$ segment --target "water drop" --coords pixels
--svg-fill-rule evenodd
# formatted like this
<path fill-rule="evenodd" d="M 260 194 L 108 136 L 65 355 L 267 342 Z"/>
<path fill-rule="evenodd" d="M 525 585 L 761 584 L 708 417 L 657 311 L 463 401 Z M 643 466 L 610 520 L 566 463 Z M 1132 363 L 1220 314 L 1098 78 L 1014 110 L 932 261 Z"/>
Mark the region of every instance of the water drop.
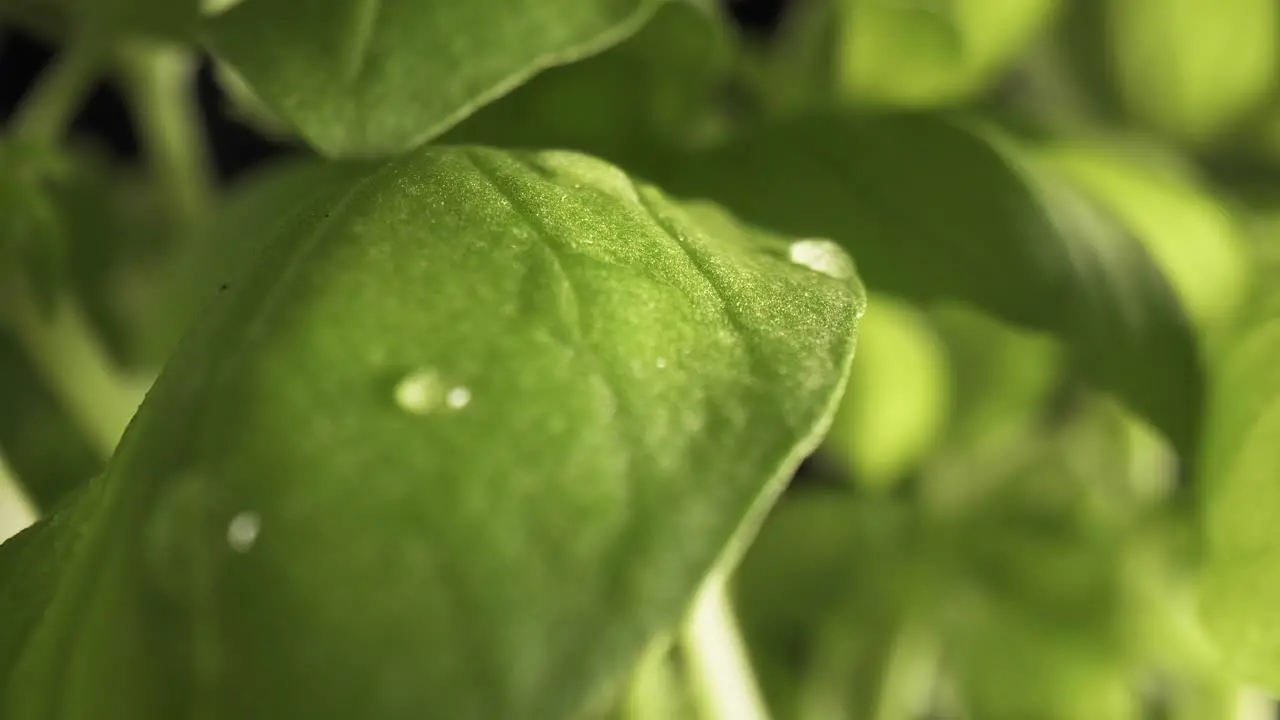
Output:
<path fill-rule="evenodd" d="M 789 259 L 794 263 L 836 279 L 847 279 L 853 277 L 855 270 L 851 260 L 834 242 L 825 239 L 809 238 L 793 242 L 789 249 Z"/>
<path fill-rule="evenodd" d="M 242 553 L 249 551 L 255 543 L 261 530 L 261 518 L 256 512 L 240 512 L 232 518 L 227 527 L 226 538 L 228 544 L 232 550 Z"/>
<path fill-rule="evenodd" d="M 446 397 L 446 403 L 449 408 L 457 410 L 463 408 L 468 405 L 471 399 L 471 391 L 466 386 L 458 386 L 450 390 Z"/>
<path fill-rule="evenodd" d="M 657 369 L 665 369 L 667 366 L 667 360 L 663 357 L 658 357 L 655 361 L 655 365 Z"/>
<path fill-rule="evenodd" d="M 397 405 L 406 412 L 417 415 L 426 415 L 438 407 L 444 394 L 443 385 L 436 371 L 429 369 L 419 369 L 405 376 L 395 385 L 394 398 Z"/>

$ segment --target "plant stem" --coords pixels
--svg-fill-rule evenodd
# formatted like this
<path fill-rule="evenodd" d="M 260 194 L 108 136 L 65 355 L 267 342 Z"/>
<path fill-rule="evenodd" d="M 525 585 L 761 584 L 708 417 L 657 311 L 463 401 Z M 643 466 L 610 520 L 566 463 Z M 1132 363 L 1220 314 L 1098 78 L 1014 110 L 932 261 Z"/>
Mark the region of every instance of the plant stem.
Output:
<path fill-rule="evenodd" d="M 103 49 L 100 44 L 91 40 L 82 39 L 67 45 L 49 68 L 44 71 L 36 85 L 22 101 L 11 121 L 11 129 L 14 134 L 27 140 L 51 146 L 64 132 L 82 103 L 89 88 L 97 77 Z"/>
<path fill-rule="evenodd" d="M 689 667 L 694 699 L 704 720 L 768 720 L 768 713 L 755 681 L 727 594 L 727 578 L 723 572 L 716 571 L 707 579 L 694 602 L 692 612 L 682 631 L 682 640 Z"/>
<path fill-rule="evenodd" d="M 146 383 L 122 376 L 99 344 L 76 302 L 69 296 L 61 296 L 48 317 L 39 312 L 29 293 L 13 292 L 5 295 L 9 311 L 5 317 L 15 336 L 60 401 L 104 458 L 110 457 L 119 439 L 146 392 Z"/>
<path fill-rule="evenodd" d="M 179 225 L 188 225 L 203 215 L 212 196 L 208 158 L 199 112 L 195 102 L 193 82 L 197 63 L 194 55 L 183 47 L 154 44 L 138 44 L 123 51 L 123 65 L 127 81 L 126 85 L 145 150 L 160 184 L 170 194 L 170 206 Z"/>

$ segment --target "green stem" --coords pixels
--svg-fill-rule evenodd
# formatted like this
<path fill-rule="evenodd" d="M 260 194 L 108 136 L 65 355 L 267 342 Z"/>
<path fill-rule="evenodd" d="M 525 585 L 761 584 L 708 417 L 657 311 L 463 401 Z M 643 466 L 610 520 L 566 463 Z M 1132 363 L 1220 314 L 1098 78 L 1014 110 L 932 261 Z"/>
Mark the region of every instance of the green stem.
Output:
<path fill-rule="evenodd" d="M 33 142 L 51 145 L 64 133 L 85 98 L 88 90 L 96 79 L 103 54 L 103 47 L 97 42 L 82 39 L 67 45 L 51 66 L 45 70 L 35 86 L 22 101 L 11 121 L 11 130 L 16 135 Z"/>
<path fill-rule="evenodd" d="M 123 54 L 123 65 L 133 112 L 147 155 L 161 186 L 168 192 L 175 219 L 181 225 L 189 225 L 204 214 L 212 195 L 208 156 L 199 112 L 194 95 L 194 77 L 198 60 L 190 51 L 178 46 L 140 44 L 126 49 Z"/>
<path fill-rule="evenodd" d="M 727 594 L 726 576 L 721 572 L 713 572 L 704 585 L 694 603 L 693 610 L 682 631 L 682 643 L 688 663 L 694 699 L 704 720 L 768 720 L 769 715 L 755 681 Z"/>
<path fill-rule="evenodd" d="M 62 296 L 47 317 L 39 311 L 29 293 L 13 292 L 5 295 L 10 311 L 6 318 L 16 337 L 52 390 L 104 458 L 110 457 L 126 426 L 135 413 L 146 391 L 147 383 L 122 376 L 99 344 L 76 302 L 70 296 Z"/>

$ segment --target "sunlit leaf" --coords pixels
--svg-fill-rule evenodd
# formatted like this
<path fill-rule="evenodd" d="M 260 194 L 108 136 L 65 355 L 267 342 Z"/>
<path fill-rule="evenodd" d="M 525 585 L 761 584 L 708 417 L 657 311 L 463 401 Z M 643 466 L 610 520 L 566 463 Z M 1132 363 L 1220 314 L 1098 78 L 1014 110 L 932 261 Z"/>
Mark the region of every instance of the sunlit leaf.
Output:
<path fill-rule="evenodd" d="M 1276 445 L 1280 435 L 1280 322 L 1273 318 L 1243 335 L 1216 370 L 1202 478 L 1206 489 L 1207 568 L 1203 580 L 1206 618 L 1236 680 L 1275 690 L 1280 689 L 1280 637 L 1270 622 L 1280 598 L 1280 583 L 1273 569 L 1280 554 L 1280 539 L 1275 530 L 1280 514 Z"/>
<path fill-rule="evenodd" d="M 1271 0 L 1106 0 L 1102 26 L 1096 29 L 1105 34 L 1115 81 L 1122 103 L 1138 117 L 1155 128 L 1194 140 L 1203 140 L 1222 132 L 1263 101 L 1276 75 L 1280 8 Z"/>
<path fill-rule="evenodd" d="M 854 98 L 897 106 L 924 107 L 955 102 L 986 85 L 1046 25 L 1055 12 L 1058 0 L 844 0 L 841 79 L 844 91 Z"/>
<path fill-rule="evenodd" d="M 873 297 L 860 331 L 860 349 L 850 377 L 849 387 L 825 444 L 846 463 L 858 482 L 868 487 L 885 488 L 916 464 L 940 437 L 946 423 L 950 402 L 950 371 L 946 349 L 925 314 L 889 297 Z"/>

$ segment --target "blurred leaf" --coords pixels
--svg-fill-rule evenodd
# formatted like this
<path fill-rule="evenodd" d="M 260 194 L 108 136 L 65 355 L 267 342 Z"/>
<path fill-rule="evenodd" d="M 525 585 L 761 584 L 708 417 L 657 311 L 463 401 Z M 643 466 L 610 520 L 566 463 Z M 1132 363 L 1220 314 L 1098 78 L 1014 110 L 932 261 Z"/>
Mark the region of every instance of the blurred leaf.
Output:
<path fill-rule="evenodd" d="M 31 22 L 37 29 L 64 42 L 69 35 L 68 30 L 80 27 L 92 28 L 94 38 L 104 38 L 110 35 L 141 35 L 156 39 L 189 39 L 194 31 L 201 4 L 200 0 L 2 0 L 0 4 L 0 18 L 11 12 L 17 18 Z"/>
<path fill-rule="evenodd" d="M 440 143 L 493 145 L 510 147 L 570 149 L 610 157 L 624 155 L 623 149 L 650 146 L 677 146 L 689 144 L 718 129 L 709 101 L 716 83 L 728 72 L 729 38 L 722 24 L 708 22 L 708 13 L 689 2 L 666 3 L 639 32 L 617 46 L 585 60 L 545 70 L 498 100 L 486 105 L 441 137 Z"/>
<path fill-rule="evenodd" d="M 1247 251 L 1227 208 L 1189 181 L 1181 181 L 1130 162 L 1104 147 L 1092 147 L 1081 144 L 1057 143 L 1045 148 L 1037 154 L 1067 175 L 1099 203 L 1110 210 L 1145 246 L 1169 278 L 1201 332 L 1211 336 L 1231 324 L 1247 294 L 1249 279 Z"/>
<path fill-rule="evenodd" d="M 1280 583 L 1273 569 L 1280 555 L 1280 537 L 1275 533 L 1280 512 L 1276 444 L 1280 436 L 1280 319 L 1274 318 L 1251 329 L 1228 352 L 1216 371 L 1208 425 L 1202 481 L 1207 489 L 1205 517 L 1208 555 L 1203 581 L 1205 615 L 1236 680 L 1280 691 L 1280 635 L 1273 628 L 1274 609 L 1280 601 Z"/>
<path fill-rule="evenodd" d="M 219 87 L 223 93 L 224 108 L 234 119 L 251 127 L 265 136 L 275 138 L 289 138 L 293 136 L 293 129 L 254 94 L 252 89 L 235 70 L 224 63 L 214 61 L 213 66 L 213 73 Z"/>
<path fill-rule="evenodd" d="M 84 484 L 57 507 L 57 513 L 0 544 L 0 621 L 5 629 L 0 634 L 0 679 L 5 682 L 6 696 L 8 689 L 7 682 L 12 676 L 22 655 L 41 622 L 46 609 L 55 597 L 60 586 L 66 579 L 74 558 L 84 550 L 91 535 L 87 530 L 94 514 L 101 509 L 103 501 L 103 484 L 100 479 Z"/>
<path fill-rule="evenodd" d="M 983 88 L 1047 25 L 1058 7 L 1058 0 L 844 0 L 842 59 L 843 88 L 851 98 L 901 107 L 925 107 L 954 103 Z"/>
<path fill-rule="evenodd" d="M 0 314 L 13 299 L 6 296 L 7 292 L 32 292 L 44 312 L 49 311 L 60 285 L 65 279 L 64 263 L 66 252 L 65 226 L 50 192 L 50 184 L 67 173 L 66 160 L 59 154 L 15 140 L 0 139 Z"/>
<path fill-rule="evenodd" d="M 980 313 L 961 306 L 948 305 L 931 309 L 930 319 L 945 344 L 945 351 L 950 361 L 952 402 L 945 442 L 950 450 L 962 452 L 1007 443 L 1014 434 L 1031 427 L 1042 412 L 1062 373 L 1062 359 L 1060 349 L 1047 338 L 1018 330 Z"/>
<path fill-rule="evenodd" d="M 7 718 L 70 717 L 337 717 L 564 718 L 616 681 L 655 634 L 676 623 L 708 570 L 759 517 L 828 424 L 852 354 L 854 329 L 863 302 L 851 261 L 831 244 L 797 243 L 745 227 L 711 205 L 678 205 L 600 161 L 569 153 L 509 154 L 491 150 L 430 148 L 328 186 L 282 225 L 260 229 L 275 236 L 192 328 L 149 395 L 108 468 L 100 512 L 67 530 L 92 532 L 91 550 L 76 554 L 45 611 L 7 685 Z M 18 546 L 0 561 L 37 563 L 39 551 Z"/>
<path fill-rule="evenodd" d="M 47 510 L 77 487 L 102 470 L 104 462 L 45 385 L 36 368 L 6 333 L 0 333 L 0 401 L 0 444 L 5 460 L 37 507 Z"/>
<path fill-rule="evenodd" d="M 946 349 L 925 314 L 889 297 L 872 297 L 860 329 L 859 351 L 853 365 L 847 391 L 825 443 L 845 463 L 859 483 L 869 488 L 884 488 L 898 480 L 915 465 L 941 436 L 949 412 L 950 377 Z"/>
<path fill-rule="evenodd" d="M 750 221 L 796 235 L 834 238 L 857 255 L 861 272 L 872 289 L 917 303 L 957 299 L 1012 324 L 1057 335 L 1095 383 L 1118 394 L 1167 434 L 1181 451 L 1192 454 L 1199 435 L 1203 385 L 1193 335 L 1170 288 L 1140 244 L 1109 227 L 1097 209 L 1003 140 L 997 145 L 957 124 L 919 116 L 846 117 L 825 114 L 760 128 L 707 152 L 677 156 L 648 155 L 634 159 L 632 165 L 675 194 L 713 198 Z"/>
<path fill-rule="evenodd" d="M 879 663 L 885 660 L 904 608 L 912 601 L 925 556 L 920 543 L 925 539 L 913 532 L 911 511 L 897 500 L 886 498 L 859 499 L 842 494 L 791 494 L 772 512 L 736 574 L 735 585 L 739 618 L 772 713 L 778 719 L 821 717 L 819 703 L 835 703 L 827 717 L 848 717 L 850 697 L 866 703 L 878 695 Z"/>
<path fill-rule="evenodd" d="M 201 5 L 200 0 L 72 0 L 81 4 L 83 8 L 91 8 L 90 21 L 103 19 L 124 30 L 147 35 L 155 38 L 188 40 L 194 36 Z"/>
<path fill-rule="evenodd" d="M 442 0 L 327 0 L 313 2 L 300 14 L 293 0 L 251 0 L 207 20 L 206 37 L 211 49 L 234 69 L 270 109 L 296 126 L 301 135 L 327 156 L 358 156 L 401 152 L 426 142 L 545 69 L 579 60 L 621 42 L 641 28 L 664 0 L 480 0 L 464 3 Z"/>
<path fill-rule="evenodd" d="M 793 494 L 776 509 L 744 560 L 737 581 L 740 615 L 778 718 L 876 718 L 876 707 L 920 705 L 926 694 L 909 675 L 936 664 L 965 717 L 1093 717 L 1129 717 L 1136 704 L 1135 681 L 1146 670 L 1142 639 L 1129 632 L 1136 619 L 1151 616 L 1170 602 L 1166 594 L 1135 594 L 1131 587 L 1148 573 L 1146 514 L 1150 501 L 1128 489 L 1133 450 L 1120 414 L 1105 404 L 1087 409 L 1050 434 L 1030 431 L 1009 446 L 1020 451 L 1002 465 L 983 468 L 980 476 L 926 473 L 897 496 Z M 1016 687 L 1008 687 L 1011 675 L 1020 677 Z"/>
<path fill-rule="evenodd" d="M 829 106 L 835 97 L 839 78 L 838 57 L 841 37 L 840 6 L 836 0 L 809 0 L 785 3 L 785 16 L 776 31 L 765 39 L 746 33 L 739 33 L 735 73 L 725 89 L 736 94 L 724 98 L 730 110 L 746 117 L 772 119 L 803 114 L 817 107 Z"/>
<path fill-rule="evenodd" d="M 1136 117 L 1158 129 L 1192 141 L 1203 141 L 1230 129 L 1231 125 L 1262 102 L 1275 81 L 1280 10 L 1274 0 L 1107 0 L 1102 20 L 1117 89 L 1123 103 Z"/>

